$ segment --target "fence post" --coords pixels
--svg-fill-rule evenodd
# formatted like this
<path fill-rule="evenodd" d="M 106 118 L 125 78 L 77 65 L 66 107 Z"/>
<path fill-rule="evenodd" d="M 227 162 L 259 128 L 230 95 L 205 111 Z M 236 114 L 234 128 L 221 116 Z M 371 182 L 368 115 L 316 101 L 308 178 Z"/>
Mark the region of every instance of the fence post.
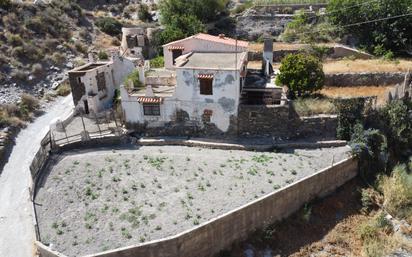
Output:
<path fill-rule="evenodd" d="M 116 128 L 118 128 L 118 126 L 115 113 L 113 109 L 111 112 L 112 112 L 115 124 Z"/>
<path fill-rule="evenodd" d="M 86 132 L 85 124 L 83 118 L 83 114 L 81 113 L 80 115 L 82 122 L 84 132 Z"/>
<path fill-rule="evenodd" d="M 99 133 L 101 137 L 102 135 L 102 134 L 99 124 L 96 113 L 94 113 L 95 118 L 97 127 L 98 127 Z"/>

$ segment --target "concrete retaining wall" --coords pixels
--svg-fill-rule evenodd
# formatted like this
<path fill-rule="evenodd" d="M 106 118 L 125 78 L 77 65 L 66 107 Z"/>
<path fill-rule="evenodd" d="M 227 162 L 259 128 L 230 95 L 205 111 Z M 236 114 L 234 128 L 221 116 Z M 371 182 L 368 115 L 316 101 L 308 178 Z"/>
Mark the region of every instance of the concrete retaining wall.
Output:
<path fill-rule="evenodd" d="M 401 72 L 388 73 L 386 72 L 377 72 L 375 73 L 344 73 L 330 74 L 326 74 L 325 81 L 325 86 L 330 87 L 340 87 L 361 86 L 371 86 L 392 85 L 401 83 L 404 81 L 405 73 Z"/>
<path fill-rule="evenodd" d="M 325 169 L 309 177 L 304 178 L 282 189 L 232 211 L 208 222 L 198 227 L 168 238 L 147 243 L 91 255 L 87 257 L 156 257 L 160 256 L 165 257 L 190 257 L 194 256 L 201 257 L 212 256 L 222 250 L 229 248 L 234 242 L 246 239 L 248 235 L 257 229 L 263 228 L 269 224 L 287 217 L 296 211 L 304 204 L 317 197 L 322 197 L 332 192 L 337 188 L 357 175 L 357 159 L 350 158 L 340 162 L 333 166 Z"/>

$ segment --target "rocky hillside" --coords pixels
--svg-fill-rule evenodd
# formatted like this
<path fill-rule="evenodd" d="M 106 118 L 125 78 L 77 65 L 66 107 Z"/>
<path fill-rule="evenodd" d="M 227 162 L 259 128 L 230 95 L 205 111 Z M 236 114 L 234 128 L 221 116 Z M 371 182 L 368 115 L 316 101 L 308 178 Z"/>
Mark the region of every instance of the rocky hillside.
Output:
<path fill-rule="evenodd" d="M 47 1 L 28 1 L 21 3 L 12 3 L 6 0 L 0 0 L 0 104 L 17 102 L 22 92 L 26 92 L 40 97 L 63 81 L 66 71 L 85 62 L 89 53 L 105 52 L 109 48 L 119 46 L 120 32 L 121 26 L 141 23 L 138 13 L 140 1 L 101 0 L 89 1 L 69 1 L 71 0 Z M 115 30 L 111 33 L 107 34 L 101 31 L 98 25 L 102 17 L 116 17 L 110 19 L 110 26 L 114 25 Z"/>

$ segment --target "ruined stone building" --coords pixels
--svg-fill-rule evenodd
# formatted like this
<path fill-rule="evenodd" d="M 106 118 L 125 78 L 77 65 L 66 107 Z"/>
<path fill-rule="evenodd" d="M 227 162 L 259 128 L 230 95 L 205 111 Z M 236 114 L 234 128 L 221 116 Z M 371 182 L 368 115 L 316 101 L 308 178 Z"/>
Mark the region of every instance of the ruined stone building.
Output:
<path fill-rule="evenodd" d="M 155 79 L 145 78 L 146 87 L 128 90 L 124 87 L 121 88 L 122 105 L 126 122 L 131 126 L 157 127 L 162 128 L 174 123 L 184 123 L 189 126 L 203 127 L 207 126 L 216 129 L 221 132 L 228 132 L 231 126 L 231 122 L 236 119 L 242 89 L 247 71 L 247 51 L 248 43 L 244 41 L 239 41 L 223 36 L 213 36 L 205 34 L 198 34 L 191 37 L 164 45 L 165 68 L 157 73 L 165 74 L 162 81 L 161 75 L 154 75 Z M 171 84 L 165 81 L 173 82 Z"/>
<path fill-rule="evenodd" d="M 149 58 L 154 57 L 155 53 L 155 49 L 152 48 L 149 41 L 150 41 L 153 35 L 157 29 L 155 28 L 131 27 L 122 27 L 122 39 L 120 48 L 122 56 L 126 56 L 132 60 L 136 61 L 140 61 Z"/>
<path fill-rule="evenodd" d="M 96 113 L 100 112 L 112 106 L 115 92 L 124 81 L 127 76 L 136 68 L 133 62 L 128 59 L 121 57 L 116 50 L 112 55 L 111 60 L 106 62 L 96 62 L 92 61 L 82 66 L 73 69 L 68 72 L 70 86 L 72 91 L 72 96 L 76 110 L 80 110 L 87 114 L 91 112 Z"/>

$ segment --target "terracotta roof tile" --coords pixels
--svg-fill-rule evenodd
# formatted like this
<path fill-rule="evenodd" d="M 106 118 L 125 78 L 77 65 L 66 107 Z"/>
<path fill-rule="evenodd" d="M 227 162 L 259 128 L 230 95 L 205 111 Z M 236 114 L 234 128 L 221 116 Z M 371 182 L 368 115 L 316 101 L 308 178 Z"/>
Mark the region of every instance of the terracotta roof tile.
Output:
<path fill-rule="evenodd" d="M 163 99 L 164 98 L 156 97 L 138 97 L 137 99 L 139 103 L 162 103 Z"/>
<path fill-rule="evenodd" d="M 182 42 L 193 38 L 208 41 L 225 44 L 235 46 L 236 44 L 240 47 L 245 48 L 247 48 L 249 44 L 247 41 L 237 40 L 232 38 L 226 37 L 222 37 L 210 35 L 208 34 L 200 33 L 190 37 L 176 41 L 163 45 L 164 46 L 174 45 L 174 44 Z"/>

